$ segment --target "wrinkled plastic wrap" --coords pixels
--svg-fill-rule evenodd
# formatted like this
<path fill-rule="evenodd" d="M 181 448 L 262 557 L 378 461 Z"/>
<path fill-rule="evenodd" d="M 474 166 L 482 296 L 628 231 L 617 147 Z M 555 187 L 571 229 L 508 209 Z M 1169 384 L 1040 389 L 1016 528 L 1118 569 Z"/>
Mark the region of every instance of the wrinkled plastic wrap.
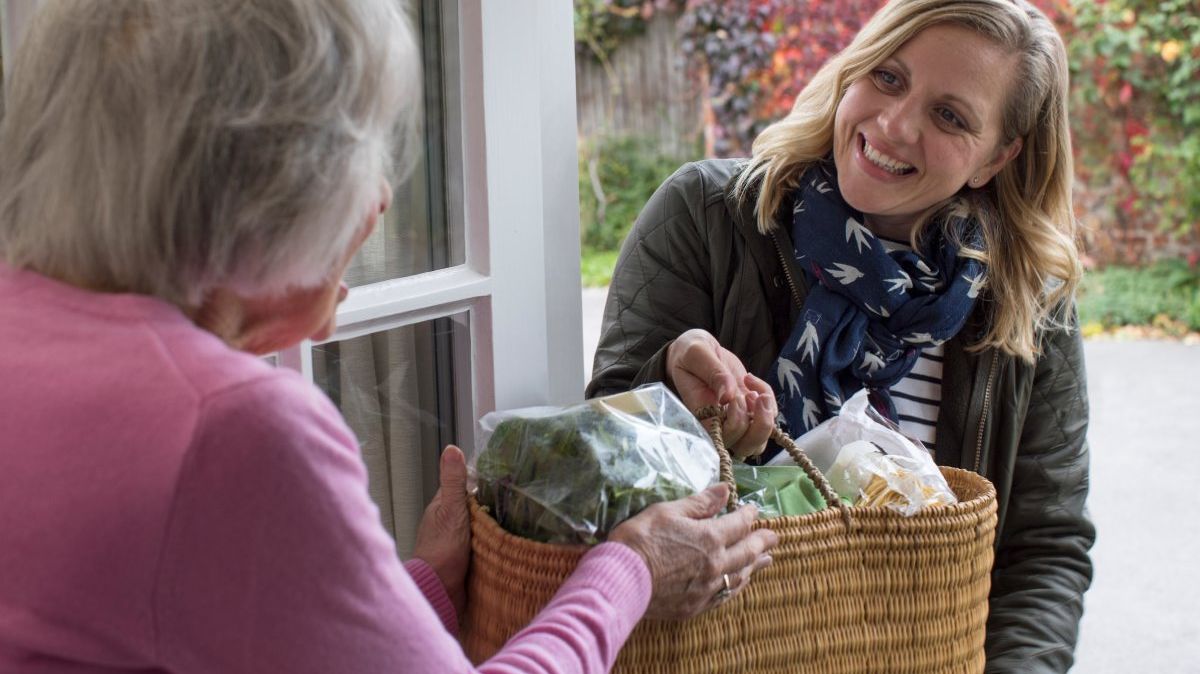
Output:
<path fill-rule="evenodd" d="M 903 434 L 897 426 L 880 415 L 869 403 L 867 390 L 863 389 L 846 401 L 838 415 L 823 422 L 796 441 L 840 496 L 858 506 L 888 506 L 906 515 L 912 515 L 924 508 L 957 503 L 956 498 L 927 449 L 918 441 Z M 770 465 L 786 465 L 793 462 L 785 452 L 771 461 Z"/>
<path fill-rule="evenodd" d="M 944 478 L 931 459 L 921 460 L 913 457 L 885 454 L 872 442 L 860 440 L 844 446 L 827 475 L 831 485 L 838 494 L 853 499 L 855 505 L 869 507 L 886 506 L 910 516 L 925 508 L 956 503 L 957 499 L 946 483 Z"/>
<path fill-rule="evenodd" d="M 678 499 L 701 491 L 719 481 L 719 460 L 712 442 L 699 422 L 664 385 L 654 385 L 561 408 L 541 407 L 489 413 L 480 420 L 479 453 L 471 462 L 478 500 L 508 532 L 542 542 L 592 544 L 604 539 L 615 526 L 654 503 Z"/>

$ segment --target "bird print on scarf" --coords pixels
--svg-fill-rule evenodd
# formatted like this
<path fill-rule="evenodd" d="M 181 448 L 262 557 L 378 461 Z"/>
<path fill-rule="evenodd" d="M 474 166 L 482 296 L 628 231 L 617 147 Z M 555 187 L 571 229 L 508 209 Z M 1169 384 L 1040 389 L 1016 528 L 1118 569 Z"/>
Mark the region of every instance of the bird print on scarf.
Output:
<path fill-rule="evenodd" d="M 889 252 L 867 225 L 864 216 L 847 205 L 836 188 L 837 178 L 832 162 L 823 161 L 807 170 L 795 195 L 791 232 L 795 258 L 810 282 L 810 290 L 789 339 L 785 343 L 772 370 L 780 411 L 793 437 L 802 434 L 838 412 L 843 401 L 864 387 L 870 388 L 879 410 L 894 420 L 897 416 L 887 390 L 911 371 L 921 349 L 944 343 L 960 330 L 987 281 L 986 269 L 980 261 L 960 255 L 956 240 L 978 251 L 983 246 L 977 223 L 961 218 L 931 224 L 920 251 L 896 250 Z"/>

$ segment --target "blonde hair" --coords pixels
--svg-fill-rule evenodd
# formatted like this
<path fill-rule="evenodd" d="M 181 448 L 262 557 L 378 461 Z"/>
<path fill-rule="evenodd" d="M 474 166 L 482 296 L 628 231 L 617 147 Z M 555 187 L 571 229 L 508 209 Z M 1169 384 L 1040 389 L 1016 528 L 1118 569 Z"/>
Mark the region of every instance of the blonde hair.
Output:
<path fill-rule="evenodd" d="M 827 62 L 798 96 L 789 115 L 765 129 L 754 141 L 751 161 L 733 187 L 739 200 L 754 199 L 758 229 L 767 234 L 777 226 L 774 218 L 785 196 L 797 186 L 803 170 L 832 151 L 835 112 L 847 87 L 873 70 L 919 32 L 938 23 L 970 28 L 1020 57 L 1003 117 L 1002 146 L 1021 138 L 1022 150 L 984 189 L 965 190 L 929 210 L 912 233 L 917 242 L 927 225 L 942 215 L 971 216 L 981 224 L 984 250 L 964 250 L 962 254 L 982 260 L 988 265 L 989 330 L 971 349 L 997 348 L 1031 362 L 1039 352 L 1038 336 L 1045 328 L 1064 325 L 1081 272 L 1076 245 L 1076 228 L 1071 199 L 1073 168 L 1067 112 L 1068 67 L 1063 42 L 1048 18 L 1024 0 L 892 0 L 870 19 L 847 48 Z"/>
<path fill-rule="evenodd" d="M 253 296 L 320 284 L 347 249 L 392 165 L 396 141 L 412 137 L 420 95 L 418 56 L 407 17 L 393 0 L 42 0 L 9 70 L 7 108 L 0 126 L 0 253 L 8 263 L 91 289 L 154 295 L 181 306 L 196 306 L 209 291 L 222 287 Z"/>

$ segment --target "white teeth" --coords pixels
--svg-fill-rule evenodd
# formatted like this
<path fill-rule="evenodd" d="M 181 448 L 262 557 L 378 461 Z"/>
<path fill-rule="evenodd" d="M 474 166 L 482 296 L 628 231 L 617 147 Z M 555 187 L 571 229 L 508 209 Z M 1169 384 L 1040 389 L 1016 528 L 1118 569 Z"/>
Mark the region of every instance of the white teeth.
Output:
<path fill-rule="evenodd" d="M 913 166 L 894 159 L 882 153 L 872 146 L 864 137 L 863 140 L 863 152 L 865 157 L 874 164 L 893 174 L 901 174 L 913 168 Z"/>

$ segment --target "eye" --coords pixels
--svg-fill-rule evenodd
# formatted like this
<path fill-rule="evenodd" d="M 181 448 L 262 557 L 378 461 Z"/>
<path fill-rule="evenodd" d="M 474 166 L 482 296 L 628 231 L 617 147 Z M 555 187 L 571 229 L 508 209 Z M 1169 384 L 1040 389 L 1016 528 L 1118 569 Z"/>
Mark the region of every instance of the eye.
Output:
<path fill-rule="evenodd" d="M 873 71 L 872 76 L 878 87 L 882 90 L 888 91 L 898 89 L 901 84 L 900 78 L 894 73 L 888 70 L 880 68 Z"/>
<path fill-rule="evenodd" d="M 942 107 L 936 110 L 936 114 L 939 120 L 957 129 L 966 129 L 966 122 L 950 108 Z"/>

